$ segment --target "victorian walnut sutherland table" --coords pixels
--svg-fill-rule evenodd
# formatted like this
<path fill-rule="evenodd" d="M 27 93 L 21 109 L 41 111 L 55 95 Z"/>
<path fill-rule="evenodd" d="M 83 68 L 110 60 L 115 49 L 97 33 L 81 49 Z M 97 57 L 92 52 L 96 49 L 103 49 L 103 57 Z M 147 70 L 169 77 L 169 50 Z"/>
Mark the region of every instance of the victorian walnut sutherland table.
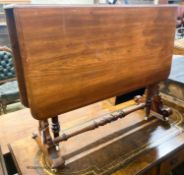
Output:
<path fill-rule="evenodd" d="M 118 146 L 116 151 L 116 146 L 110 149 L 112 154 L 105 153 L 106 144 L 96 146 L 93 150 L 87 151 L 85 146 L 79 154 L 77 143 L 78 141 L 81 145 L 86 142 L 82 140 L 71 142 L 79 135 L 84 135 L 99 127 L 118 120 L 117 124 L 120 125 L 120 119 L 141 109 L 145 109 L 145 118 L 148 119 L 152 115 L 159 118 L 167 122 L 168 118 L 172 112 L 169 108 L 163 106 L 161 99 L 158 92 L 158 83 L 164 80 L 168 77 L 170 71 L 173 45 L 174 43 L 176 7 L 164 5 L 165 6 L 48 6 L 31 5 L 19 6 L 14 5 L 5 9 L 12 47 L 17 73 L 22 103 L 31 110 L 32 116 L 39 121 L 39 125 L 38 134 L 32 134 L 44 156 L 45 165 L 54 171 L 65 172 L 70 169 L 80 172 L 92 169 L 90 173 L 94 172 L 95 163 L 105 162 L 109 159 L 113 160 L 123 151 Z M 136 97 L 137 104 L 121 109 L 116 110 L 74 127 L 60 134 L 60 128 L 58 115 L 63 114 L 60 118 L 67 112 L 117 95 L 123 94 L 143 87 L 147 87 L 144 97 Z M 95 151 L 100 148 L 104 148 L 98 153 L 101 160 L 98 162 L 95 158 Z M 109 133 L 109 129 L 94 135 L 99 138 L 98 143 L 101 139 L 102 133 Z M 52 122 L 52 128 L 53 134 L 50 133 L 49 124 L 49 118 Z M 76 151 L 66 152 L 70 146 Z M 67 149 L 63 150 L 65 142 L 67 144 Z M 104 169 L 97 173 L 106 173 Z M 109 141 L 113 141 L 112 137 Z"/>

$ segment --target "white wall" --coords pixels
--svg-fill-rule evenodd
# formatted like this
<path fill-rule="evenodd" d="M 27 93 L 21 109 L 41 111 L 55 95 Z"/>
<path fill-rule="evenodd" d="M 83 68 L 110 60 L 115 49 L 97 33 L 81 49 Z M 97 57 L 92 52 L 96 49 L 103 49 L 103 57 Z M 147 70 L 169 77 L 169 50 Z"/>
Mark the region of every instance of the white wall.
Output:
<path fill-rule="evenodd" d="M 94 2 L 94 0 L 32 0 L 32 3 L 35 4 L 93 4 Z"/>

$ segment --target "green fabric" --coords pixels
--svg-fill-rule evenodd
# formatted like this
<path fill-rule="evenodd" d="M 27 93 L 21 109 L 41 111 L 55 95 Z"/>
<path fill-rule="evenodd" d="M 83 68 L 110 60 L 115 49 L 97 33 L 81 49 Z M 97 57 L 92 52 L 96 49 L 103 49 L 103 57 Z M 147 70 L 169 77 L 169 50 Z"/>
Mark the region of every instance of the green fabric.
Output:
<path fill-rule="evenodd" d="M 12 101 L 17 100 L 19 97 L 19 91 L 17 81 L 13 81 L 5 83 L 1 85 L 0 86 L 0 100 L 3 101 L 1 100 Z"/>
<path fill-rule="evenodd" d="M 0 80 L 5 80 L 10 78 L 14 78 L 15 76 L 15 69 L 13 63 L 13 59 L 11 53 L 4 51 L 0 51 Z"/>

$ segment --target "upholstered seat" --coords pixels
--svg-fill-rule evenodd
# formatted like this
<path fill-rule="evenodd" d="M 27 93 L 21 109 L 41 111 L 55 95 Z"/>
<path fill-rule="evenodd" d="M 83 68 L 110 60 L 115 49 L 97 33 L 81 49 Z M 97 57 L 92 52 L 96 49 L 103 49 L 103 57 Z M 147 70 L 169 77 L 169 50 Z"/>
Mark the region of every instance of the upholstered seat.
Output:
<path fill-rule="evenodd" d="M 17 81 L 13 81 L 5 83 L 0 86 L 0 97 L 1 99 L 5 99 L 10 101 L 11 99 L 15 99 L 15 101 L 18 97 L 19 88 L 18 90 L 18 88 Z"/>
<path fill-rule="evenodd" d="M 6 112 L 6 108 L 7 104 L 9 104 L 19 99 L 19 91 L 18 87 L 17 82 L 15 79 L 15 69 L 13 64 L 12 55 L 8 50 L 3 50 L 5 49 L 0 48 L 0 84 L 1 82 L 0 89 L 0 106 L 1 112 L 7 113 Z"/>
<path fill-rule="evenodd" d="M 14 78 L 15 76 L 15 69 L 13 65 L 12 56 L 12 54 L 6 51 L 0 51 L 0 80 L 6 80 L 10 78 Z"/>

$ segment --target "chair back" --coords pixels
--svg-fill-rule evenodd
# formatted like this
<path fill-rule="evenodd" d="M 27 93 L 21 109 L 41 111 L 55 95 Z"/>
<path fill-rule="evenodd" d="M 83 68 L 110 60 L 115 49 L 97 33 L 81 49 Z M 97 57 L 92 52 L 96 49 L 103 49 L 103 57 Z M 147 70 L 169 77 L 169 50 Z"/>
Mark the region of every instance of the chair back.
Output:
<path fill-rule="evenodd" d="M 0 47 L 0 83 L 2 83 L 15 79 L 15 70 L 13 62 L 12 54 L 10 49 L 4 47 Z"/>

